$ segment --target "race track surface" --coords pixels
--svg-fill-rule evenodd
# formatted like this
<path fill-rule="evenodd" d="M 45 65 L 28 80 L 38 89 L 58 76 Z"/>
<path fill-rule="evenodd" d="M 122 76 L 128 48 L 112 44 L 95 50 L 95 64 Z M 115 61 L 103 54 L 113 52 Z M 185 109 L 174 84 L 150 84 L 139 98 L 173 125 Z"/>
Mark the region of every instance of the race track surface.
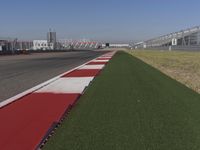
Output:
<path fill-rule="evenodd" d="M 5 100 L 39 84 L 56 76 L 67 71 L 84 63 L 106 52 L 88 51 L 80 51 L 78 52 L 71 52 L 49 53 L 38 53 L 27 55 L 5 56 L 1 56 L 0 59 L 0 102 Z"/>

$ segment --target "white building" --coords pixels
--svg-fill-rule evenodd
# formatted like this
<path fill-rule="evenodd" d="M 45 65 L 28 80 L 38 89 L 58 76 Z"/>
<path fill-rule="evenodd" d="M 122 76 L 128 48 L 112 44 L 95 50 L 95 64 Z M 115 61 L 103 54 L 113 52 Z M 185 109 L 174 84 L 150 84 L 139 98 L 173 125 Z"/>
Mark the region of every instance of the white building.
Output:
<path fill-rule="evenodd" d="M 48 41 L 46 40 L 34 40 L 33 43 L 33 50 L 53 50 L 54 48 L 54 44 L 52 43 L 48 43 Z"/>

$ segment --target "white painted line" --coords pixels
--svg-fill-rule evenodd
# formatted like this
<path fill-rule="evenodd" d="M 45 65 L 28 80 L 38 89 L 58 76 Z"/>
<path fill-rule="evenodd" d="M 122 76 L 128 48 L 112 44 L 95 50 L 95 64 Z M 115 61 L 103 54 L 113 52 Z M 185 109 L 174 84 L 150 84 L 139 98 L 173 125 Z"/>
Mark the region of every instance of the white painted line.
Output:
<path fill-rule="evenodd" d="M 4 106 L 8 105 L 8 104 L 13 102 L 30 93 L 31 93 L 44 86 L 52 82 L 53 82 L 58 79 L 63 75 L 66 73 L 63 74 L 49 80 L 34 87 L 23 92 L 19 94 L 4 101 L 0 103 L 0 108 L 4 107 Z"/>
<path fill-rule="evenodd" d="M 109 62 L 109 60 L 92 60 L 94 61 L 90 61 L 93 62 Z"/>
<path fill-rule="evenodd" d="M 98 58 L 99 58 L 99 56 L 97 57 L 96 58 L 85 63 L 81 65 L 66 72 L 57 76 L 38 85 L 23 92 L 18 94 L 17 95 L 5 100 L 1 102 L 0 103 L 0 108 L 1 108 L 17 100 L 18 100 L 24 96 L 25 96 L 30 93 L 32 93 L 37 90 L 57 80 L 64 75 L 69 73 L 91 62 L 92 62 Z"/>
<path fill-rule="evenodd" d="M 106 55 L 101 55 L 104 56 L 112 56 L 114 54 L 104 54 Z"/>
<path fill-rule="evenodd" d="M 102 56 L 98 58 L 108 59 L 111 59 L 113 57 L 104 56 Z"/>
<path fill-rule="evenodd" d="M 84 66 L 79 68 L 78 70 L 91 69 L 104 69 L 102 68 L 106 65 L 86 65 Z"/>
<path fill-rule="evenodd" d="M 108 57 L 112 58 L 113 55 L 107 55 L 103 56 L 100 57 Z"/>
<path fill-rule="evenodd" d="M 110 58 L 97 58 L 97 60 L 110 60 Z"/>
<path fill-rule="evenodd" d="M 67 78 L 61 78 L 50 84 L 35 92 L 36 93 L 51 93 L 62 94 L 73 93 L 77 93 L 81 94 L 84 90 L 89 84 L 93 79 L 94 77 L 72 77 Z"/>

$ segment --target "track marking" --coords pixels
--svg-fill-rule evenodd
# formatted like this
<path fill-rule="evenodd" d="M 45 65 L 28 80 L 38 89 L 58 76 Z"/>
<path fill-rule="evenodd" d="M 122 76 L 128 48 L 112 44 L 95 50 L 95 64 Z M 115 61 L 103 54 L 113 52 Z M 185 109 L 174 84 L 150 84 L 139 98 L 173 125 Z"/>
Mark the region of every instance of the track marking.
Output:
<path fill-rule="evenodd" d="M 61 78 L 50 84 L 46 86 L 35 92 L 36 93 L 47 93 L 62 94 L 73 93 L 77 93 L 81 94 L 84 90 L 89 84 L 93 79 L 95 77 L 68 77 L 66 78 Z"/>

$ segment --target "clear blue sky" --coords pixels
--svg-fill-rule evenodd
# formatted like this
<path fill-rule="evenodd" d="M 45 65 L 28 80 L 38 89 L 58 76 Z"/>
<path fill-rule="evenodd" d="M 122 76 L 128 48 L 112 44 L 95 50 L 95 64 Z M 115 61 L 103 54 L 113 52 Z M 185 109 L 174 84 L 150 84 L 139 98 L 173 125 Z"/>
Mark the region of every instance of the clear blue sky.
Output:
<path fill-rule="evenodd" d="M 148 39 L 157 36 L 189 27 L 200 25 L 200 0 L 7 0 L 1 1 L 0 16 L 1 20 L 0 31 L 0 37 L 18 37 L 21 39 L 45 39 L 47 30 L 50 28 L 56 29 L 58 38 L 74 38 L 72 39 L 87 38 L 100 40 L 119 41 L 135 41 Z"/>

